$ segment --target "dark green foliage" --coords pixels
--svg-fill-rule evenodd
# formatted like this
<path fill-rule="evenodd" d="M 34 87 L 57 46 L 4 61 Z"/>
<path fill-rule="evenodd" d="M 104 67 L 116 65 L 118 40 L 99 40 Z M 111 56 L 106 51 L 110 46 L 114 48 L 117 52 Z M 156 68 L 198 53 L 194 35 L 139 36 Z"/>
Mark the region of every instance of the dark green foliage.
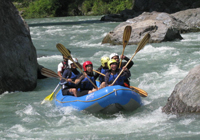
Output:
<path fill-rule="evenodd" d="M 19 11 L 23 11 L 23 15 L 21 15 L 25 18 L 39 18 L 43 17 L 62 16 L 67 16 L 86 15 L 95 15 L 112 14 L 116 14 L 127 8 L 127 9 L 131 9 L 131 8 L 133 4 L 133 0 L 12 0 L 12 1 L 18 9 Z"/>
<path fill-rule="evenodd" d="M 131 8 L 133 4 L 133 0 L 85 0 L 82 5 L 82 13 L 83 11 L 84 15 L 88 15 L 90 13 L 91 15 L 95 15 L 110 14 L 116 14 L 127 8 L 127 9 L 131 9 Z"/>
<path fill-rule="evenodd" d="M 37 18 L 46 17 L 51 17 L 56 16 L 55 14 L 56 10 L 59 6 L 58 0 L 35 0 L 34 2 L 30 3 L 28 9 L 27 7 L 25 16 L 26 18 L 30 18 L 39 17 Z"/>

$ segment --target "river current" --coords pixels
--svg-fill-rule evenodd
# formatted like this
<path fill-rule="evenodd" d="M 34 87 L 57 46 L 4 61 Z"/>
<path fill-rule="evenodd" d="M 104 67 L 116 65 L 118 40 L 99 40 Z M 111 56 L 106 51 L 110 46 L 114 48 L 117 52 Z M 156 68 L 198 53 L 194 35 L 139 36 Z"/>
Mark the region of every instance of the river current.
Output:
<path fill-rule="evenodd" d="M 171 94 L 176 84 L 179 82 L 188 74 L 189 70 L 198 65 L 200 61 L 200 49 L 199 45 L 200 37 L 200 33 L 190 33 L 186 34 L 181 34 L 184 39 L 180 41 L 148 44 L 141 51 L 137 53 L 133 59 L 135 65 L 130 69 L 132 74 L 130 82 L 132 86 L 138 87 L 148 92 L 148 97 L 142 98 L 143 106 L 133 112 L 127 113 L 119 113 L 112 115 L 92 114 L 85 112 L 80 112 L 70 107 L 56 108 L 53 102 L 47 102 L 41 106 L 41 101 L 54 90 L 59 81 L 58 79 L 40 79 L 35 90 L 30 92 L 22 92 L 18 91 L 11 93 L 6 92 L 0 96 L 0 139 L 4 140 L 11 139 L 24 140 L 41 139 L 64 139 L 69 140 L 74 139 L 78 140 L 82 139 L 87 140 L 111 140 L 109 139 L 126 140 L 140 139 L 147 140 L 160 140 L 199 139 L 200 133 L 200 116 L 197 114 L 179 116 L 162 113 L 162 108 L 166 103 L 168 98 Z M 112 31 L 120 22 L 99 22 L 100 16 L 85 17 L 70 17 L 31 19 L 26 20 L 30 27 L 30 31 L 33 43 L 36 48 L 38 58 L 38 63 L 56 72 L 58 63 L 62 61 L 62 55 L 56 48 L 56 43 L 61 43 L 67 48 L 71 50 L 73 57 L 76 57 L 81 64 L 85 61 L 89 60 L 93 62 L 95 70 L 100 66 L 100 58 L 103 56 L 109 56 L 110 53 L 115 52 L 121 55 L 123 46 L 119 45 L 114 46 L 107 44 L 101 44 L 102 40 L 108 32 Z M 135 52 L 137 45 L 127 45 L 124 54 L 130 58 Z"/>

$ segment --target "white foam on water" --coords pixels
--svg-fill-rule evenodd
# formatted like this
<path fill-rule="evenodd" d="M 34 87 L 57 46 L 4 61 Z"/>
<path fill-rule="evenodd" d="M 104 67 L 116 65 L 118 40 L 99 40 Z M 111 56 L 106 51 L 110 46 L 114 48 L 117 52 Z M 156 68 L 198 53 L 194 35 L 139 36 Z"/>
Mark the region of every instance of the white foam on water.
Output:
<path fill-rule="evenodd" d="M 186 126 L 191 124 L 191 123 L 195 121 L 195 119 L 194 118 L 190 118 L 188 119 L 184 119 L 179 121 L 179 124 L 184 125 Z"/>
<path fill-rule="evenodd" d="M 79 29 L 80 28 L 84 28 L 84 26 L 80 25 L 73 25 L 72 28 L 75 29 L 73 28 Z"/>
<path fill-rule="evenodd" d="M 93 56 L 98 58 L 100 61 L 101 57 L 105 56 L 109 57 L 110 53 L 111 52 L 105 51 L 100 51 L 96 52 Z"/>
<path fill-rule="evenodd" d="M 7 91 L 3 92 L 5 93 L 0 94 L 0 99 L 8 94 L 11 94 Z"/>
<path fill-rule="evenodd" d="M 182 70 L 175 64 L 173 65 L 169 65 L 169 66 L 167 70 L 168 71 L 163 72 L 164 77 L 165 76 L 168 76 L 176 78 L 177 77 L 178 78 L 179 77 L 183 77 L 183 75 L 185 75 L 189 72 L 187 71 Z"/>
<path fill-rule="evenodd" d="M 62 61 L 63 58 L 62 55 L 53 55 L 51 56 L 43 56 L 36 59 L 39 61 L 48 62 L 52 62 L 60 60 L 58 61 Z"/>
<path fill-rule="evenodd" d="M 40 115 L 35 109 L 34 107 L 33 109 L 33 106 L 29 104 L 30 105 L 27 105 L 24 109 L 16 111 L 16 114 L 20 116 L 20 117 L 27 116 L 35 116 Z"/>
<path fill-rule="evenodd" d="M 141 51 L 141 53 L 149 54 L 152 53 L 159 53 L 157 52 L 161 53 L 165 53 L 167 51 L 171 50 L 175 50 L 175 48 L 167 46 L 155 47 L 154 47 L 151 45 L 146 45 Z"/>
<path fill-rule="evenodd" d="M 100 43 L 91 43 L 87 41 L 89 40 L 85 41 L 81 41 L 73 43 L 73 42 L 69 44 L 72 45 L 73 45 L 77 47 L 86 48 L 98 47 L 102 44 Z"/>
<path fill-rule="evenodd" d="M 79 29 L 74 29 L 69 31 L 68 30 L 68 34 L 77 34 L 78 32 L 79 36 L 81 34 L 85 34 L 91 31 L 89 29 L 85 29 L 77 30 Z"/>
<path fill-rule="evenodd" d="M 139 51 L 137 55 L 136 54 L 135 59 L 139 61 L 143 61 L 147 60 L 147 59 L 151 61 L 156 60 L 163 59 L 167 59 L 169 57 L 178 55 L 180 54 L 176 51 L 175 51 L 176 49 L 172 47 L 167 46 L 155 47 L 151 45 L 146 45 L 143 49 Z M 177 53 L 174 53 L 175 52 Z"/>
<path fill-rule="evenodd" d="M 8 129 L 9 132 L 11 132 L 15 133 L 16 131 L 22 133 L 22 132 L 26 132 L 28 130 L 26 128 L 19 124 L 17 124 Z"/>

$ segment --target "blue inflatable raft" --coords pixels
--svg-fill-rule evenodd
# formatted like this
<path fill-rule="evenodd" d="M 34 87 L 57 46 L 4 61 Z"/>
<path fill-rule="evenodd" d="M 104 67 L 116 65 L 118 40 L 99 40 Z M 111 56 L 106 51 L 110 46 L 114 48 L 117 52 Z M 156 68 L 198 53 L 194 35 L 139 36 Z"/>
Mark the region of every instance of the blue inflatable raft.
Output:
<path fill-rule="evenodd" d="M 140 107 L 142 104 L 141 98 L 139 94 L 129 88 L 117 85 L 115 86 L 106 87 L 90 94 L 79 97 L 71 96 L 70 95 L 64 96 L 62 94 L 62 90 L 61 90 L 56 94 L 55 95 L 55 105 L 59 107 L 65 107 L 70 106 L 79 110 L 85 110 L 92 113 L 115 114 L 114 113 L 121 111 L 133 111 Z"/>

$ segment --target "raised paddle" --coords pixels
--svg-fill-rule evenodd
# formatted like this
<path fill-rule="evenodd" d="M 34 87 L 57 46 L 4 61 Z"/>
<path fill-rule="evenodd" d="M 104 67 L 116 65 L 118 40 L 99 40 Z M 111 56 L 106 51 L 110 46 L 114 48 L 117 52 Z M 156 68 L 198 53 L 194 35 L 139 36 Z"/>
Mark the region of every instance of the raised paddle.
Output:
<path fill-rule="evenodd" d="M 55 73 L 55 72 L 51 70 L 46 68 L 42 68 L 41 70 L 41 74 L 47 77 L 51 78 L 55 78 L 60 79 L 61 78 L 65 80 L 67 80 L 67 79 L 63 77 L 59 77 L 59 75 Z M 75 83 L 73 81 L 70 82 Z"/>
<path fill-rule="evenodd" d="M 137 87 L 132 86 L 128 87 L 131 88 L 132 90 L 132 88 L 136 90 L 136 92 L 140 94 L 140 96 L 145 97 L 149 96 L 147 95 L 149 94 L 145 91 Z M 94 70 L 93 71 L 103 76 L 104 76 L 106 75 L 98 71 Z M 125 84 L 127 83 L 123 83 Z M 125 86 L 126 86 L 127 85 L 125 85 Z"/>
<path fill-rule="evenodd" d="M 130 26 L 126 26 L 124 30 L 123 37 L 123 46 L 122 55 L 121 56 L 125 55 L 124 54 L 124 52 L 126 45 L 127 45 L 131 35 L 132 27 Z M 122 59 L 120 59 L 119 69 L 121 67 Z"/>
<path fill-rule="evenodd" d="M 59 51 L 66 57 L 70 60 L 75 64 L 78 69 L 79 67 L 79 70 L 83 73 L 84 73 L 80 67 L 75 63 L 77 62 L 74 62 L 74 61 L 71 56 L 71 55 L 68 50 L 64 47 L 65 46 L 59 43 L 56 45 L 56 46 Z M 97 90 L 99 88 L 92 82 L 90 78 L 86 75 L 86 76 L 88 79 Z"/>
<path fill-rule="evenodd" d="M 59 84 L 58 84 L 52 93 L 46 97 L 45 98 L 41 103 L 42 104 L 44 104 L 46 100 L 47 100 L 51 101 L 53 98 L 54 93 L 59 86 Z"/>
<path fill-rule="evenodd" d="M 140 42 L 134 54 L 131 58 L 126 64 L 125 67 L 127 67 L 127 65 L 131 62 L 133 58 L 137 53 L 138 52 L 142 49 L 149 40 L 150 39 L 150 35 L 151 34 L 147 33 Z M 125 69 L 122 69 L 116 78 L 111 85 L 115 85 L 114 84 L 117 80 L 124 70 Z"/>

